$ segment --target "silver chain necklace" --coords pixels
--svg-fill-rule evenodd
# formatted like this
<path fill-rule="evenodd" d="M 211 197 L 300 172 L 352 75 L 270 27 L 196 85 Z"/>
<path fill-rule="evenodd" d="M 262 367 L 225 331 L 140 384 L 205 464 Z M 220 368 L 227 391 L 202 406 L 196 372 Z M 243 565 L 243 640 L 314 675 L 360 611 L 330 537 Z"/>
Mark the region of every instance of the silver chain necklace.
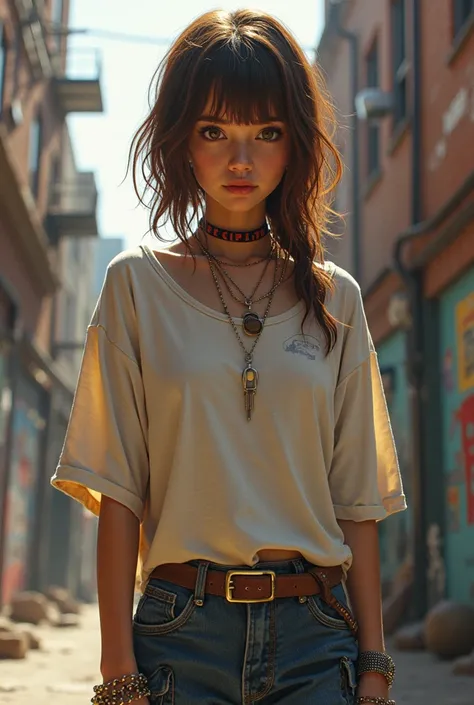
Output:
<path fill-rule="evenodd" d="M 254 401 L 257 389 L 258 381 L 258 372 L 253 365 L 253 355 L 257 344 L 262 334 L 265 322 L 269 313 L 276 287 L 274 287 L 272 292 L 268 298 L 268 302 L 263 316 L 261 328 L 257 334 L 254 342 L 250 350 L 247 350 L 242 340 L 234 320 L 229 311 L 222 292 L 212 259 L 208 254 L 207 256 L 209 267 L 225 313 L 228 318 L 240 346 L 244 353 L 246 365 L 242 373 L 242 380 L 244 395 L 244 405 L 248 421 L 250 421 L 254 407 Z M 276 281 L 276 276 L 277 268 L 275 265 L 274 285 Z"/>
<path fill-rule="evenodd" d="M 271 242 L 271 246 L 270 250 L 268 254 L 252 262 L 242 263 L 228 262 L 207 251 L 213 260 L 220 265 L 224 267 L 228 267 L 243 268 L 252 267 L 261 264 L 269 259 L 272 259 L 274 254 L 276 250 L 276 244 L 274 239 L 272 237 Z M 202 248 L 204 248 L 204 246 L 200 241 L 196 233 L 194 238 L 198 241 Z"/>
<path fill-rule="evenodd" d="M 257 335 L 260 329 L 260 319 L 256 313 L 251 310 L 253 305 L 269 297 L 282 284 L 286 269 L 286 265 L 283 263 L 278 281 L 274 280 L 273 284 L 269 290 L 257 298 L 254 298 L 255 290 L 251 296 L 247 297 L 230 275 L 224 268 L 218 267 L 220 273 L 225 285 L 233 300 L 247 307 L 247 311 L 243 317 L 243 326 L 244 332 L 248 335 Z M 226 276 L 243 297 L 243 300 L 237 297 L 226 279 Z M 278 266 L 276 260 L 276 268 Z"/>
<path fill-rule="evenodd" d="M 254 297 L 262 282 L 271 260 L 270 253 L 267 257 L 267 262 L 257 283 L 252 292 L 249 296 L 246 295 L 223 266 L 220 260 L 209 252 L 205 246 L 196 238 L 199 245 L 202 251 L 211 262 L 216 266 L 231 297 L 238 303 L 244 305 L 247 309 L 242 318 L 242 327 L 246 335 L 253 337 L 259 335 L 263 328 L 263 321 L 256 312 L 252 311 L 252 306 L 257 303 L 273 295 L 275 290 L 281 285 L 286 269 L 283 265 L 280 278 L 276 282 L 276 268 L 273 284 L 269 291 L 257 298 Z M 227 281 L 226 276 L 243 297 L 243 300 L 237 297 Z"/>

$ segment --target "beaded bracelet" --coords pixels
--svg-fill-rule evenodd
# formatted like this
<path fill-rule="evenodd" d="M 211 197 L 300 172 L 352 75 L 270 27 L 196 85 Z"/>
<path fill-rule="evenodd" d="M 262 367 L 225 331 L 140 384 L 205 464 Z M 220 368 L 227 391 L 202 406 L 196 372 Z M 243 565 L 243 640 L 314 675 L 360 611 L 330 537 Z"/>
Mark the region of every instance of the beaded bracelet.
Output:
<path fill-rule="evenodd" d="M 99 685 L 95 685 L 93 689 L 95 693 L 101 693 L 105 691 L 127 683 L 133 685 L 142 685 L 147 684 L 147 680 L 145 675 L 140 673 L 133 673 L 129 674 L 126 674 L 118 678 L 113 679 L 105 683 Z"/>
<path fill-rule="evenodd" d="M 131 673 L 114 679 L 103 684 L 97 685 L 93 688 L 95 695 L 91 700 L 92 705 L 127 705 L 132 702 L 151 695 L 146 676 L 140 673 Z"/>
<path fill-rule="evenodd" d="M 125 696 L 121 694 L 114 695 L 96 696 L 91 699 L 91 703 L 94 705 L 129 705 L 134 701 L 139 700 L 142 698 L 150 696 L 151 692 L 148 688 L 147 690 L 138 690 L 128 696 Z"/>
<path fill-rule="evenodd" d="M 359 696 L 356 701 L 357 705 L 361 705 L 365 703 L 368 703 L 376 705 L 396 705 L 396 702 L 393 700 L 389 700 L 381 697 Z"/>
<path fill-rule="evenodd" d="M 390 689 L 393 685 L 395 673 L 395 664 L 391 656 L 387 652 L 369 651 L 362 651 L 359 655 L 357 667 L 357 676 L 360 677 L 363 673 L 372 672 L 376 672 L 384 676 Z"/>

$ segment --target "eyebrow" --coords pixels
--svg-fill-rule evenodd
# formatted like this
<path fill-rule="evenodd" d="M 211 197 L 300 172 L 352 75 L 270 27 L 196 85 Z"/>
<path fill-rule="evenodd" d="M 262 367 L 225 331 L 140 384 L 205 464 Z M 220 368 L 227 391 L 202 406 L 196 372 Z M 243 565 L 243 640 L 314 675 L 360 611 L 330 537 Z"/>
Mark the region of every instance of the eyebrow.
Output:
<path fill-rule="evenodd" d="M 231 124 L 230 121 L 220 118 L 216 116 L 208 115 L 201 115 L 197 121 L 200 122 L 205 121 L 209 122 L 213 122 L 217 124 L 227 125 Z M 253 123 L 256 124 L 265 124 L 268 122 L 284 122 L 283 118 L 276 116 L 270 116 L 268 120 L 264 122 L 260 123 Z"/>

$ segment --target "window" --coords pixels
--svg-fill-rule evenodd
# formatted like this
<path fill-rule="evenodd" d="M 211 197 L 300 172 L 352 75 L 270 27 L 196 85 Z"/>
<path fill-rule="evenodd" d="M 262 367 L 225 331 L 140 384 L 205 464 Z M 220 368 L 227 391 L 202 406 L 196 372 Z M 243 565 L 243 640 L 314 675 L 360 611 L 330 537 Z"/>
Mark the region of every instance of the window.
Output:
<path fill-rule="evenodd" d="M 39 187 L 39 180 L 40 162 L 42 147 L 42 123 L 40 115 L 37 115 L 33 120 L 31 124 L 30 131 L 29 158 L 30 187 L 35 199 L 38 195 Z"/>
<path fill-rule="evenodd" d="M 453 5 L 453 33 L 455 38 L 459 34 L 470 17 L 474 15 L 474 0 L 454 0 Z"/>
<path fill-rule="evenodd" d="M 392 60 L 392 76 L 394 100 L 394 127 L 406 118 L 407 114 L 407 73 L 408 63 L 406 55 L 405 11 L 405 0 L 392 0 L 391 7 Z"/>
<path fill-rule="evenodd" d="M 3 111 L 4 91 L 5 84 L 6 66 L 6 59 L 7 51 L 5 33 L 4 26 L 0 21 L 0 115 Z"/>
<path fill-rule="evenodd" d="M 368 150 L 367 157 L 367 168 L 369 176 L 378 171 L 380 166 L 379 161 L 380 156 L 379 151 L 380 130 L 379 125 L 373 122 L 369 122 L 367 136 L 367 146 Z M 366 57 L 366 82 L 368 87 L 379 87 L 379 67 L 378 44 L 376 39 Z"/>

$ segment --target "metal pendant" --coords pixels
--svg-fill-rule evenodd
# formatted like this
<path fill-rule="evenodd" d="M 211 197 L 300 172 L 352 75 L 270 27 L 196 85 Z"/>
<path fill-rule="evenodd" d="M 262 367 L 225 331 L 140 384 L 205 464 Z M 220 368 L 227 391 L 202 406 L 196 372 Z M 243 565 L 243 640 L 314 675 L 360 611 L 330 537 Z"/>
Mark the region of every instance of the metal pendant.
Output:
<path fill-rule="evenodd" d="M 243 329 L 245 333 L 249 336 L 255 336 L 259 335 L 263 327 L 263 323 L 257 313 L 251 312 L 246 312 L 243 317 Z"/>
<path fill-rule="evenodd" d="M 244 399 L 245 409 L 247 416 L 247 420 L 250 421 L 253 409 L 254 409 L 254 399 L 257 389 L 258 377 L 258 373 L 256 369 L 252 367 L 250 363 L 249 363 L 242 373 L 242 378 L 244 393 Z"/>

